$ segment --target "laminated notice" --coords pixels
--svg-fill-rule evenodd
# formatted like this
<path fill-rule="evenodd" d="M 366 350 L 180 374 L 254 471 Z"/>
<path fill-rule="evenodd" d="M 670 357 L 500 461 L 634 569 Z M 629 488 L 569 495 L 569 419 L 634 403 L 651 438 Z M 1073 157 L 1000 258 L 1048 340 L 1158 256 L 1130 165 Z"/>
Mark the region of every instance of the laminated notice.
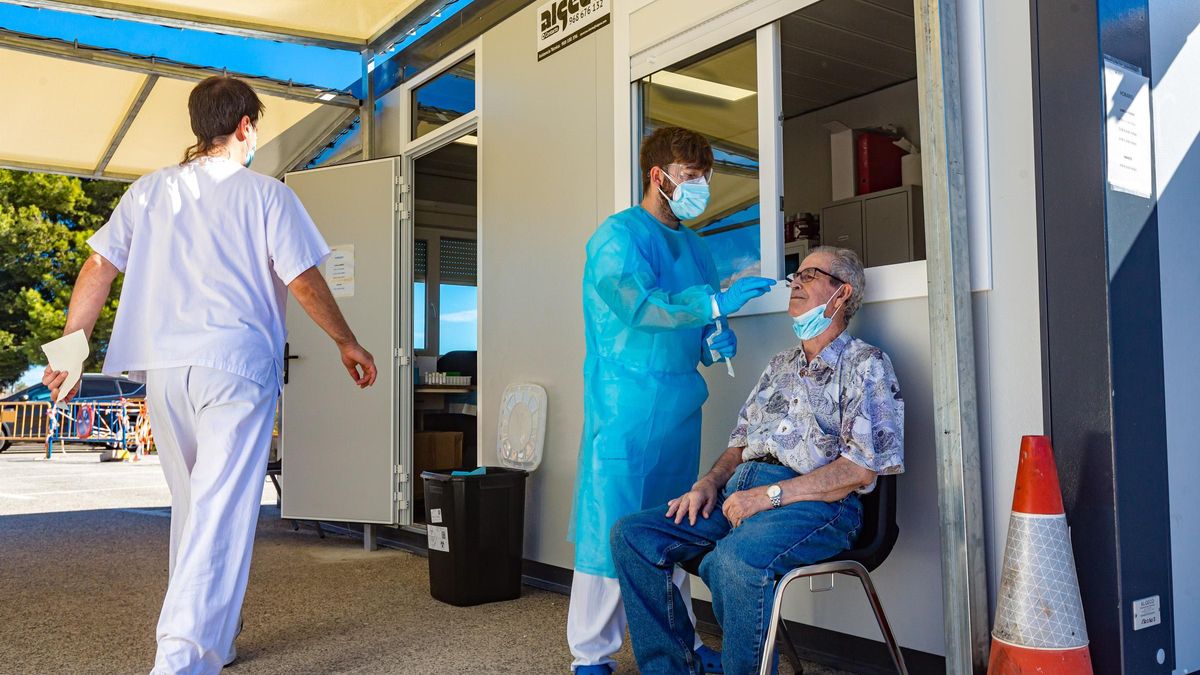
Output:
<path fill-rule="evenodd" d="M 449 552 L 449 547 L 448 528 L 441 526 L 427 525 L 428 539 L 428 550 L 432 551 Z"/>
<path fill-rule="evenodd" d="M 434 508 L 430 510 L 430 520 L 432 524 L 438 524 L 442 523 L 442 509 L 438 508 Z"/>

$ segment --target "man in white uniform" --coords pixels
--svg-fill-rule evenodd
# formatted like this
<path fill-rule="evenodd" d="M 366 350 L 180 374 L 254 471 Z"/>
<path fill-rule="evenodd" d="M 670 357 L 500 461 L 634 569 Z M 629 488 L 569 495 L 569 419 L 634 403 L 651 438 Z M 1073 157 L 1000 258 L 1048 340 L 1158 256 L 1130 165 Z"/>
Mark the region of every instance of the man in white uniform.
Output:
<path fill-rule="evenodd" d="M 181 163 L 144 176 L 129 188 L 107 223 L 88 242 L 94 252 L 83 267 L 74 288 L 64 334 L 83 329 L 89 337 L 118 272 L 126 276 L 103 372 L 145 379 L 152 429 L 172 498 L 169 583 L 157 629 L 158 649 L 153 673 L 217 673 L 237 656 L 233 643 L 238 633 L 277 400 L 282 384 L 286 300 L 289 289 L 312 319 L 334 339 L 348 374 L 359 388 L 371 386 L 377 377 L 373 356 L 355 340 L 318 268 L 331 251 L 294 193 L 280 181 L 247 170 L 255 149 L 262 104 L 248 84 L 234 78 L 212 77 L 198 84 L 189 97 L 190 125 L 197 138 Z M 47 370 L 43 380 L 57 394 L 66 373 Z"/>

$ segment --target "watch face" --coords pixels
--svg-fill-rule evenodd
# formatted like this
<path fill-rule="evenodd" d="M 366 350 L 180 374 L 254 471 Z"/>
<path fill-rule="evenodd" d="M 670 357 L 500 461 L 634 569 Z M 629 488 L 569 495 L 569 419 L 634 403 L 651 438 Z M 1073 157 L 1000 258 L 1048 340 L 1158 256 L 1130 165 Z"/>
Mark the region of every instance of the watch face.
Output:
<path fill-rule="evenodd" d="M 771 485 L 768 489 L 767 493 L 768 497 L 772 498 L 776 498 L 780 495 L 782 491 L 780 485 Z"/>

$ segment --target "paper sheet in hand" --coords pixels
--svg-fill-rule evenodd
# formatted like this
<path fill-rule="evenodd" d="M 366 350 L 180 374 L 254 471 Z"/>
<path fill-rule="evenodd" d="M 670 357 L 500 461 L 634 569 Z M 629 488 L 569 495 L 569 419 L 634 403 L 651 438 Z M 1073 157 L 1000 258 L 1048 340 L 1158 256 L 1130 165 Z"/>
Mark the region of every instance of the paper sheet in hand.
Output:
<path fill-rule="evenodd" d="M 61 401 L 74 387 L 81 377 L 84 361 L 89 354 L 89 347 L 85 334 L 82 329 L 41 346 L 48 359 L 51 369 L 58 371 L 67 371 L 68 375 L 59 392 L 57 402 Z"/>

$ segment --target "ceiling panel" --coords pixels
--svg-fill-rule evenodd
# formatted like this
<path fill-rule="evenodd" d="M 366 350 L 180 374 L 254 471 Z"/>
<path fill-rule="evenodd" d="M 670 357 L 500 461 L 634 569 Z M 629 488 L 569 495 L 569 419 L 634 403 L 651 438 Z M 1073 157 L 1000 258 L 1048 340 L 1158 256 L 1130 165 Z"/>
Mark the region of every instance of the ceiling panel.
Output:
<path fill-rule="evenodd" d="M 799 14 L 809 19 L 859 34 L 865 37 L 894 45 L 911 49 L 915 42 L 915 29 L 912 17 L 903 15 L 863 0 L 824 0 L 801 10 Z"/>
<path fill-rule="evenodd" d="M 878 6 L 886 8 L 910 18 L 914 16 L 914 0 L 865 0 L 865 1 Z"/>
<path fill-rule="evenodd" d="M 186 148 L 195 141 L 191 131 L 187 108 L 187 97 L 196 83 L 166 78 L 161 78 L 148 98 L 109 165 L 109 169 L 118 173 L 143 174 L 181 160 Z M 285 130 L 319 108 L 320 104 L 311 104 L 259 94 L 267 108 L 258 128 L 258 145 L 263 146 Z"/>
<path fill-rule="evenodd" d="M 785 117 L 793 117 L 916 78 L 915 31 L 910 0 L 824 0 L 783 18 L 781 28 L 781 49 L 783 109 Z"/>
<path fill-rule="evenodd" d="M 906 79 L 916 76 L 915 52 L 913 45 L 916 39 L 910 39 L 907 48 L 875 40 L 853 31 L 810 20 L 799 13 L 788 17 L 783 21 L 782 34 L 785 52 L 789 49 L 800 49 L 849 61 Z"/>
<path fill-rule="evenodd" d="M 0 72 L 3 76 L 6 99 L 0 110 L 0 164 L 33 164 L 90 172 L 96 167 L 146 77 L 140 74 L 8 50 L 0 50 Z"/>

